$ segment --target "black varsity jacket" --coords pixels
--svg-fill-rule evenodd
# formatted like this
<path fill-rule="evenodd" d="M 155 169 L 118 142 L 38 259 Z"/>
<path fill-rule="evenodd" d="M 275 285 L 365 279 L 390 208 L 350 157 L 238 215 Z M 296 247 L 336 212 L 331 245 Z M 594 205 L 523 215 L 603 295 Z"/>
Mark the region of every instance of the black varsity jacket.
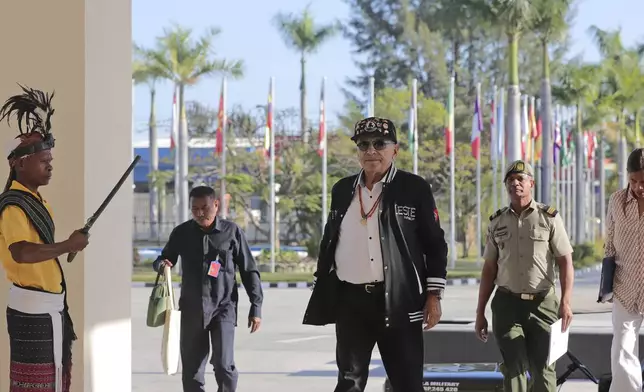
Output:
<path fill-rule="evenodd" d="M 428 290 L 444 290 L 446 282 L 447 246 L 430 186 L 422 177 L 397 169 L 393 164 L 385 177 L 379 215 L 380 244 L 382 249 L 386 296 L 385 297 L 385 326 L 392 326 L 417 321 L 422 314 Z M 330 211 L 321 241 L 313 291 L 304 316 L 303 323 L 309 325 L 323 325 L 335 323 L 338 286 L 339 281 L 335 272 L 335 253 L 339 237 L 342 220 L 354 196 L 359 181 L 362 175 L 362 170 L 359 174 L 341 179 L 333 186 Z"/>

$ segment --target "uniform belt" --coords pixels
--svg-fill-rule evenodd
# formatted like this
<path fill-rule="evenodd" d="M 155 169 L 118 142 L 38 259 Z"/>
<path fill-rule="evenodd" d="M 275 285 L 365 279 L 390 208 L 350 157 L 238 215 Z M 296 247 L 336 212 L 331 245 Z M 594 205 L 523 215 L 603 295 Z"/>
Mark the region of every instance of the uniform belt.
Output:
<path fill-rule="evenodd" d="M 358 291 L 362 291 L 370 294 L 376 292 L 384 290 L 384 281 L 367 283 L 362 283 L 358 284 L 342 281 L 343 285 L 348 288 Z"/>
<path fill-rule="evenodd" d="M 529 300 L 542 299 L 546 297 L 550 292 L 550 290 L 547 290 L 536 293 L 518 293 L 511 291 L 508 289 L 504 287 L 499 286 L 498 285 L 497 290 L 503 293 L 508 294 L 514 296 L 523 300 Z"/>

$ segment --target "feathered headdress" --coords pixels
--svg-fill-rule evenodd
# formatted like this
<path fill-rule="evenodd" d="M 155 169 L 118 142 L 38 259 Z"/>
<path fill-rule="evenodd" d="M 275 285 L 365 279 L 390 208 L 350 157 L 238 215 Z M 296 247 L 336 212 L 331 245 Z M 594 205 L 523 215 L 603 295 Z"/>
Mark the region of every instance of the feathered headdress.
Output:
<path fill-rule="evenodd" d="M 51 127 L 51 118 L 55 111 L 50 105 L 55 93 L 49 94 L 41 91 L 28 88 L 18 84 L 24 92 L 23 94 L 15 95 L 9 98 L 0 109 L 0 122 L 6 117 L 8 125 L 10 125 L 10 116 L 14 111 L 17 118 L 20 135 L 24 135 L 33 132 L 38 132 L 45 136 L 50 133 Z M 23 120 L 25 124 L 26 132 L 23 131 Z"/>
<path fill-rule="evenodd" d="M 51 133 L 51 118 L 55 111 L 50 104 L 55 93 L 45 93 L 39 90 L 35 90 L 18 84 L 24 92 L 21 94 L 15 95 L 7 99 L 3 106 L 0 109 L 0 121 L 7 119 L 7 124 L 11 127 L 10 118 L 13 113 L 17 119 L 19 134 L 16 138 L 20 140 L 19 144 L 12 150 L 8 158 L 17 158 L 35 153 L 44 150 L 54 148 L 54 139 Z"/>

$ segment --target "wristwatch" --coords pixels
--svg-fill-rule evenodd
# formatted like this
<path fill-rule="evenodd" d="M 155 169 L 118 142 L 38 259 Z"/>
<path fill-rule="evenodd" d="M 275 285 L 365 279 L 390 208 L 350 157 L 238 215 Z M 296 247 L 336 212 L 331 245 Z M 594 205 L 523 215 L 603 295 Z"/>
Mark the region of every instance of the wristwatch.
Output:
<path fill-rule="evenodd" d="M 430 295 L 437 296 L 439 300 L 440 298 L 442 301 L 443 294 L 443 290 L 439 289 L 431 289 L 433 290 L 429 290 L 428 293 Z"/>

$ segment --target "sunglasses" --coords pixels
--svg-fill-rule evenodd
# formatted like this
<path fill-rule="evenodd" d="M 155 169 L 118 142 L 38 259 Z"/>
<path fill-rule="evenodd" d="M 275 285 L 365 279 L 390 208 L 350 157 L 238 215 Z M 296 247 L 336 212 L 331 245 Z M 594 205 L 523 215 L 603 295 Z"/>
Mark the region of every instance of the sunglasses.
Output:
<path fill-rule="evenodd" d="M 369 149 L 372 145 L 374 149 L 379 151 L 385 149 L 387 145 L 395 144 L 393 142 L 393 141 L 381 139 L 375 139 L 377 140 L 369 141 L 361 141 L 357 143 L 357 146 L 359 150 L 364 152 L 369 150 Z"/>

